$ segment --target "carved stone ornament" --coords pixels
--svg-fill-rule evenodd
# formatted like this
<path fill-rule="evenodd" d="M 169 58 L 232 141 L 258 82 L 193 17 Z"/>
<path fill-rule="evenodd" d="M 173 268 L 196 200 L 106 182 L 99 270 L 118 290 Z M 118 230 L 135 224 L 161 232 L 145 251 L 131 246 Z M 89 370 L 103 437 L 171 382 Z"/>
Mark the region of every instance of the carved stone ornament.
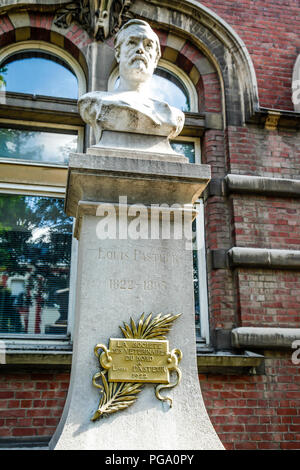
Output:
<path fill-rule="evenodd" d="M 134 0 L 78 0 L 64 5 L 61 9 L 57 10 L 54 22 L 59 28 L 67 28 L 74 22 L 76 22 L 92 36 L 97 40 L 103 41 L 117 32 L 124 22 L 132 17 L 128 11 Z"/>
<path fill-rule="evenodd" d="M 169 397 L 165 397 L 160 394 L 161 389 L 173 388 L 180 383 L 181 373 L 178 364 L 182 358 L 182 352 L 178 349 L 169 350 L 169 344 L 164 335 L 169 332 L 173 323 L 180 315 L 173 315 L 169 314 L 164 316 L 160 314 L 153 318 L 151 313 L 145 320 L 143 313 L 136 325 L 132 318 L 129 325 L 124 322 L 124 327 L 120 327 L 125 338 L 110 338 L 109 349 L 104 344 L 97 344 L 94 349 L 95 354 L 99 360 L 100 366 L 104 369 L 94 374 L 92 384 L 102 392 L 98 408 L 91 419 L 93 421 L 129 407 L 136 401 L 138 395 L 141 391 L 144 383 L 156 383 L 155 394 L 160 401 L 168 401 L 171 408 L 173 400 Z M 170 383 L 170 374 L 173 370 L 177 376 L 175 383 Z"/>

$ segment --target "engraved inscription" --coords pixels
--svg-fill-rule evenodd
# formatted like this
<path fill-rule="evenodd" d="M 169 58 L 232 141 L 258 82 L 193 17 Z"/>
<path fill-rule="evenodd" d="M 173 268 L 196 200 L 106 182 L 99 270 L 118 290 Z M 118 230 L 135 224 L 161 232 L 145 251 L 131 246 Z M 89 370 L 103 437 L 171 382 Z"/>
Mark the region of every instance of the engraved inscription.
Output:
<path fill-rule="evenodd" d="M 110 289 L 119 290 L 126 290 L 141 289 L 145 291 L 160 290 L 164 290 L 168 287 L 166 281 L 162 280 L 147 280 L 139 281 L 124 279 L 109 279 L 109 285 Z"/>
<path fill-rule="evenodd" d="M 154 251 L 156 250 L 147 251 L 138 249 L 134 249 L 130 251 L 126 251 L 115 249 L 108 250 L 101 247 L 98 251 L 98 259 L 102 261 L 115 261 L 119 262 L 126 261 L 143 263 L 164 264 L 170 264 L 171 266 L 179 264 L 180 254 L 177 252 L 169 250 L 162 250 Z"/>
<path fill-rule="evenodd" d="M 168 365 L 169 353 L 167 340 L 142 340 L 126 339 L 124 340 L 111 338 L 109 345 L 109 350 L 112 361 L 108 373 L 108 378 L 110 382 L 128 382 L 133 381 L 138 382 L 161 383 L 169 383 L 169 374 Z"/>

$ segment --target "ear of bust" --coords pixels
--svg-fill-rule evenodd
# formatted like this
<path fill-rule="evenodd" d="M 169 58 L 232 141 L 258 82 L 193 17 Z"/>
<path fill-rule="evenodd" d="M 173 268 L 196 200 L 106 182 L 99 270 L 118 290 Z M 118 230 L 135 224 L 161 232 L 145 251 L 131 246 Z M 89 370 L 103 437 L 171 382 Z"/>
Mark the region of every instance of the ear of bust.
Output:
<path fill-rule="evenodd" d="M 115 50 L 115 57 L 118 64 L 120 60 L 120 48 L 119 48 Z"/>

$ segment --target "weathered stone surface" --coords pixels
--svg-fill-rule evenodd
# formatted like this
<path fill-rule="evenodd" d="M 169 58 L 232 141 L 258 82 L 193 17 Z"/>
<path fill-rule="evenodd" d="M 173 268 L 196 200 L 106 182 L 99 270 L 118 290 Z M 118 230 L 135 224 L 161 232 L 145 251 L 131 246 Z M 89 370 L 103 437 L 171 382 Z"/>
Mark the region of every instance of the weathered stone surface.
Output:
<path fill-rule="evenodd" d="M 300 265 L 300 250 L 288 250 L 274 249 L 256 248 L 236 247 L 232 247 L 228 252 L 230 263 L 234 266 L 262 266 L 274 268 L 278 267 L 292 269 L 298 269 Z"/>
<path fill-rule="evenodd" d="M 225 179 L 228 191 L 240 193 L 251 193 L 271 195 L 300 197 L 300 180 L 279 178 L 274 178 L 258 176 L 246 175 L 228 174 Z"/>
<path fill-rule="evenodd" d="M 155 160 L 144 160 L 124 157 L 118 158 L 117 151 L 106 152 L 106 156 L 88 154 L 70 154 L 67 194 L 65 207 L 68 215 L 75 217 L 77 212 L 78 201 L 82 200 L 86 201 L 117 202 L 120 196 L 127 196 L 127 203 L 136 203 L 149 205 L 154 204 L 189 204 L 197 199 L 208 183 L 210 176 L 210 167 L 206 165 L 194 165 Z"/>
<path fill-rule="evenodd" d="M 232 342 L 234 347 L 241 348 L 247 348 L 247 347 L 263 349 L 273 348 L 277 349 L 284 348 L 291 349 L 293 342 L 300 339 L 300 328 L 287 328 L 265 327 L 240 327 L 232 330 Z"/>
<path fill-rule="evenodd" d="M 184 123 L 184 113 L 165 102 L 153 99 L 151 95 L 150 81 L 161 54 L 160 46 L 158 37 L 146 22 L 139 20 L 131 20 L 124 25 L 115 38 L 115 53 L 116 59 L 119 64 L 120 78 L 118 89 L 114 92 L 107 92 L 93 91 L 82 96 L 78 103 L 80 113 L 84 121 L 92 127 L 95 135 L 96 147 L 114 148 L 119 141 L 119 146 L 136 150 L 140 147 L 149 152 L 160 153 L 176 154 L 169 144 L 168 139 L 176 137 L 182 130 Z M 123 133 L 138 134 L 141 139 L 133 138 L 126 139 Z M 116 138 L 115 131 L 120 132 L 120 136 Z M 157 139 L 158 135 L 165 139 Z"/>
<path fill-rule="evenodd" d="M 147 160 L 139 160 L 88 155 L 72 155 L 70 164 L 66 206 L 68 213 L 80 216 L 76 314 L 71 382 L 67 401 L 61 422 L 50 444 L 51 449 L 223 449 L 206 412 L 199 386 L 196 357 L 194 316 L 192 251 L 187 248 L 185 237 L 178 239 L 173 235 L 169 238 L 158 237 L 133 239 L 98 239 L 98 224 L 104 217 L 95 216 L 95 207 L 106 198 L 117 210 L 118 233 L 127 233 L 133 217 L 121 217 L 121 210 L 129 210 L 133 201 L 149 205 L 153 202 L 162 202 L 190 203 L 195 195 L 200 193 L 209 180 L 209 167 L 205 166 Z M 91 422 L 100 400 L 99 391 L 92 384 L 92 377 L 99 369 L 93 349 L 97 343 L 108 344 L 109 338 L 123 338 L 119 328 L 132 317 L 136 321 L 143 312 L 157 314 L 182 313 L 169 334 L 170 348 L 179 348 L 184 355 L 180 365 L 183 379 L 178 386 L 166 392 L 174 399 L 172 409 L 156 399 L 152 383 L 145 385 L 137 400 L 132 406 L 105 419 Z M 171 233 L 182 231 L 182 216 L 170 218 Z M 118 205 L 120 194 L 128 194 L 129 206 Z M 116 190 L 123 179 L 125 192 Z M 145 216 L 149 222 L 149 206 Z M 171 213 L 174 209 L 166 207 L 165 211 Z M 182 213 L 191 209 L 182 207 Z M 158 226 L 162 228 L 161 218 Z"/>

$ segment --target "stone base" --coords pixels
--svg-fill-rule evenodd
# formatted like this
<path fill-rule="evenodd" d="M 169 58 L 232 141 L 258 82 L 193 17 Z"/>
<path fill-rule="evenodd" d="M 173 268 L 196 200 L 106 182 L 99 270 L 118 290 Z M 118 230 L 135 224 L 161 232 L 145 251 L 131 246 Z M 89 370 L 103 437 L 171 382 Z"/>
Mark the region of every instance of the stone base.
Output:
<path fill-rule="evenodd" d="M 197 371 L 192 264 L 192 252 L 185 249 L 185 240 L 99 240 L 95 234 L 100 217 L 85 215 L 82 219 L 79 247 L 79 256 L 74 347 L 70 388 L 62 420 L 50 444 L 50 448 L 69 450 L 77 449 L 106 450 L 146 450 L 223 449 L 222 445 L 208 417 L 201 394 Z M 108 346 L 109 338 L 124 338 L 119 327 L 128 322 L 132 316 L 136 323 L 143 311 L 147 315 L 153 311 L 153 315 L 183 313 L 175 322 L 167 336 L 171 349 L 178 348 L 182 351 L 183 357 L 179 365 L 182 372 L 182 382 L 174 389 L 162 391 L 162 395 L 169 396 L 173 399 L 173 408 L 155 398 L 154 384 L 145 384 L 135 403 L 128 408 L 94 422 L 90 421 L 96 411 L 100 400 L 99 390 L 92 385 L 93 375 L 99 371 L 99 365 L 93 351 L 96 344 L 101 343 Z"/>
<path fill-rule="evenodd" d="M 99 143 L 87 149 L 87 153 L 102 156 L 106 156 L 124 158 L 131 158 L 147 160 L 155 160 L 186 163 L 190 162 L 184 155 L 176 153 L 172 148 L 167 137 L 133 133 L 109 131 L 106 130 L 102 132 L 102 136 Z"/>
<path fill-rule="evenodd" d="M 190 205 L 203 191 L 210 179 L 210 167 L 203 165 L 193 165 L 163 161 L 123 158 L 86 154 L 73 154 L 70 159 L 66 204 L 66 214 L 76 217 L 76 235 L 79 240 L 76 297 L 76 312 L 71 380 L 67 400 L 61 421 L 50 443 L 50 449 L 75 450 L 100 450 L 223 449 L 222 445 L 208 417 L 200 390 L 197 368 L 194 305 L 192 252 L 185 238 L 173 235 L 185 233 L 182 222 L 188 216 L 190 230 L 193 211 Z M 129 323 L 131 316 L 136 323 L 143 312 L 147 315 L 181 314 L 167 336 L 170 350 L 177 348 L 182 351 L 183 356 L 179 366 L 183 376 L 180 384 L 174 388 L 165 390 L 160 393 L 173 399 L 173 408 L 156 398 L 153 384 L 145 384 L 136 401 L 129 407 L 96 421 L 90 421 L 97 410 L 101 394 L 92 382 L 92 378 L 99 370 L 99 362 L 94 353 L 94 346 L 100 343 L 108 346 L 109 338 L 124 338 L 120 327 L 124 322 Z M 162 213 L 155 219 L 158 224 L 158 236 L 154 237 L 149 224 L 141 237 L 134 237 L 129 229 L 135 226 L 136 211 L 140 213 L 140 224 L 153 223 L 153 211 Z M 109 205 L 116 222 L 118 236 L 100 237 L 99 228 L 107 216 L 105 211 Z M 169 219 L 171 237 L 162 236 L 167 215 Z M 119 196 L 126 196 L 126 204 L 120 203 Z M 133 209 L 133 214 L 129 215 L 129 209 Z M 162 204 L 162 208 L 153 207 Z"/>

